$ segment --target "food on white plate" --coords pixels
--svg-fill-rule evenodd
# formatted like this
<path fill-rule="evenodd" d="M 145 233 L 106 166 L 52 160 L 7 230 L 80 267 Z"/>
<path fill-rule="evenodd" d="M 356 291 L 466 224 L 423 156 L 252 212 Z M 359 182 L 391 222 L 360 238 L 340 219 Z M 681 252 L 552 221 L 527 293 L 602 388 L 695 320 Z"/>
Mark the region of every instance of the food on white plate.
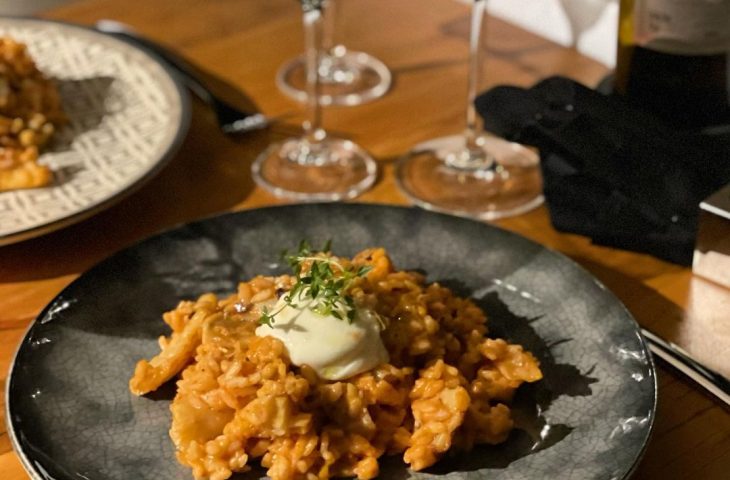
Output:
<path fill-rule="evenodd" d="M 24 44 L 6 36 L 0 36 L 0 191 L 39 187 L 49 184 L 53 178 L 51 170 L 46 166 L 38 163 L 40 150 L 47 144 L 58 127 L 66 121 L 62 108 L 60 96 L 56 85 L 38 69 Z"/>

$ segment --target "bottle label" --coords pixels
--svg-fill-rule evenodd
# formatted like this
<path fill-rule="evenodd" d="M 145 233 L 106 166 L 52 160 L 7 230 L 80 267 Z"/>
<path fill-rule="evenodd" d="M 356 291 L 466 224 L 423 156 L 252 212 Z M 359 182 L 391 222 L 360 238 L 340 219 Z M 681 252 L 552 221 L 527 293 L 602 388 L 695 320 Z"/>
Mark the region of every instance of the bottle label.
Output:
<path fill-rule="evenodd" d="M 730 50 L 730 0 L 645 0 L 635 2 L 635 28 L 634 37 L 637 45 L 666 53 L 686 55 L 706 55 L 722 53 Z"/>

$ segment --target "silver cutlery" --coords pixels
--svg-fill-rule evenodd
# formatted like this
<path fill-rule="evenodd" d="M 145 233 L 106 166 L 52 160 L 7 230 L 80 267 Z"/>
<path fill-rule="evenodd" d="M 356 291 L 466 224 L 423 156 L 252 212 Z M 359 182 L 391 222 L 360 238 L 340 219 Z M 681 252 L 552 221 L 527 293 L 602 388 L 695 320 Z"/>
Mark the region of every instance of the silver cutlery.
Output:
<path fill-rule="evenodd" d="M 641 332 L 647 341 L 650 349 L 653 354 L 662 359 L 680 371 L 693 380 L 728 406 L 730 406 L 730 381 L 719 373 L 703 365 L 694 359 L 685 351 L 680 347 L 670 342 L 664 340 L 642 327 Z"/>
<path fill-rule="evenodd" d="M 162 60 L 177 73 L 185 85 L 198 97 L 209 105 L 216 115 L 217 121 L 222 131 L 228 134 L 236 134 L 248 132 L 264 128 L 270 125 L 275 119 L 259 113 L 240 109 L 227 102 L 214 94 L 209 86 L 200 78 L 199 69 L 168 49 L 138 34 L 130 27 L 122 23 L 112 20 L 99 20 L 95 26 L 95 30 L 126 40 L 151 52 Z"/>

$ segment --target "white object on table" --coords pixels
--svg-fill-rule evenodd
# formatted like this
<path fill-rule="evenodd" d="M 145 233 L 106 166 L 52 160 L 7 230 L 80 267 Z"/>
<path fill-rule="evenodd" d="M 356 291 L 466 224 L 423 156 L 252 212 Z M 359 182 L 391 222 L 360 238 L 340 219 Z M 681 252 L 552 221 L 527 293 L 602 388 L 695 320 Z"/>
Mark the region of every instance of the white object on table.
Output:
<path fill-rule="evenodd" d="M 490 14 L 565 46 L 574 46 L 582 53 L 610 67 L 615 65 L 618 13 L 618 0 L 489 0 L 488 7 Z"/>

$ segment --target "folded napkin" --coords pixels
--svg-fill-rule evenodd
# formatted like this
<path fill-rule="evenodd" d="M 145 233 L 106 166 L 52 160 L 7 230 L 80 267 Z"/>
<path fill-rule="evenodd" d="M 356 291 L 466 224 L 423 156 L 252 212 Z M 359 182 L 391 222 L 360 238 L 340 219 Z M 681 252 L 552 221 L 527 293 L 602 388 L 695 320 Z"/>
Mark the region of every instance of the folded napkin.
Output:
<path fill-rule="evenodd" d="M 601 94 L 567 78 L 553 77 L 540 82 L 530 89 L 511 87 L 497 87 L 477 97 L 476 108 L 484 120 L 486 130 L 513 141 L 537 147 L 540 151 L 546 201 L 554 227 L 558 230 L 588 236 L 597 244 L 647 253 L 678 264 L 690 266 L 697 229 L 698 207 L 701 200 L 730 181 L 730 128 L 712 133 L 677 132 L 651 114 L 631 106 L 620 97 Z"/>

